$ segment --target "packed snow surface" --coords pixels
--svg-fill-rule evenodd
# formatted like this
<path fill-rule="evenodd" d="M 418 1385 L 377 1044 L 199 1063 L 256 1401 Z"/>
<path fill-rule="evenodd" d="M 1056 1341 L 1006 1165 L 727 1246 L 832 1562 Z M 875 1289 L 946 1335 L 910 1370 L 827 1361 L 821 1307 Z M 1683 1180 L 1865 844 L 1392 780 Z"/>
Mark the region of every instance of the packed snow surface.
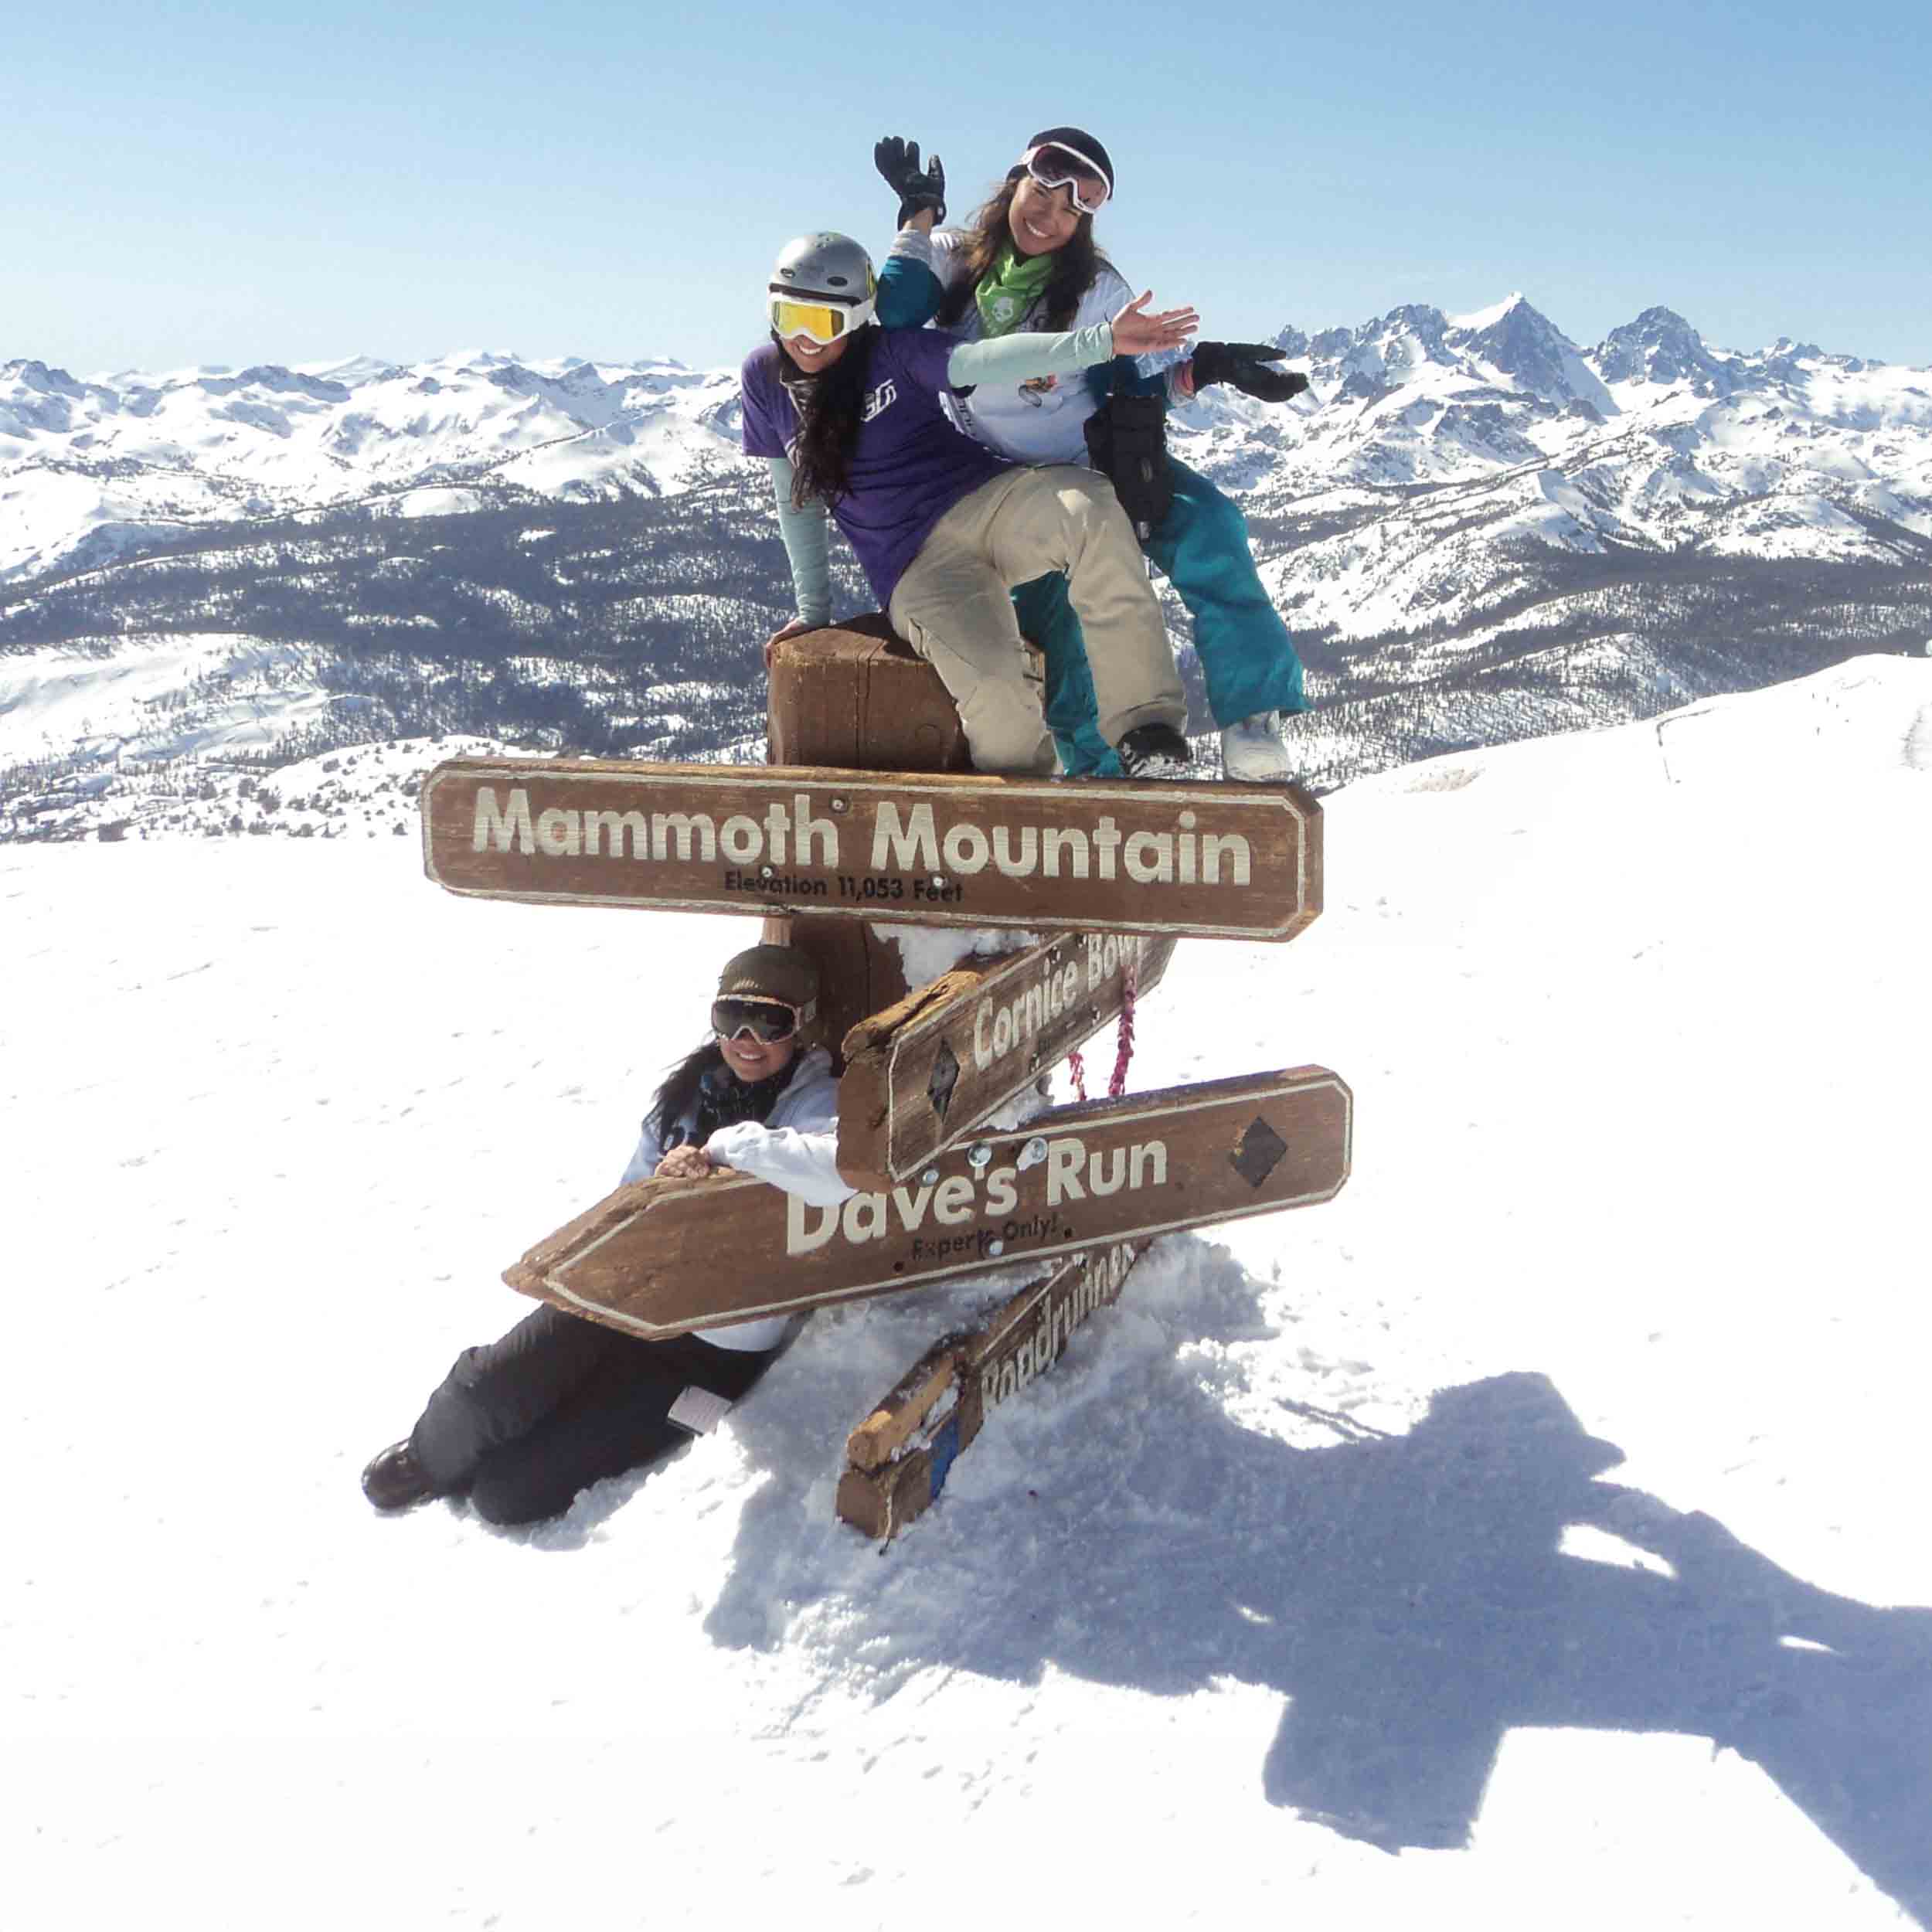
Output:
<path fill-rule="evenodd" d="M 366 1458 L 405 1431 L 452 1356 L 524 1311 L 497 1271 L 614 1183 L 659 1070 L 692 1040 L 717 961 L 750 937 L 746 921 L 463 902 L 427 885 L 407 838 L 154 842 L 0 849 L 5 928 L 11 1558 L 0 1593 L 0 1696 L 18 1783 L 0 1828 L 10 1923 L 93 1931 L 180 1916 L 212 1927 L 939 1927 L 1073 1910 L 1097 1924 L 1870 1928 L 1932 1919 L 1932 1552 L 1924 1496 L 1932 664 L 1865 658 L 1818 678 L 1628 727 L 1411 766 L 1327 801 L 1327 912 L 1289 948 L 1189 941 L 1140 1015 L 1137 1087 L 1316 1062 L 1342 1072 L 1357 1097 L 1354 1179 L 1333 1204 L 1163 1241 L 1050 1375 L 994 1412 L 934 1512 L 882 1554 L 832 1517 L 843 1436 L 930 1340 L 992 1287 L 915 1293 L 824 1314 L 726 1427 L 660 1472 L 602 1485 L 540 1530 L 494 1532 L 454 1505 L 379 1519 L 356 1485 Z"/>

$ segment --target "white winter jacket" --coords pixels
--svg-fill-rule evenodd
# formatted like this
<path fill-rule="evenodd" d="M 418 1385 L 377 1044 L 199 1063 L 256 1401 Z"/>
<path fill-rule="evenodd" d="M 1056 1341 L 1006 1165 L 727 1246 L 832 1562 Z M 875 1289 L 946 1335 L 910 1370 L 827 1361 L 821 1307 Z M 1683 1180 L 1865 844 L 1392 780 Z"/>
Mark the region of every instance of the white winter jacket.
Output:
<path fill-rule="evenodd" d="M 703 1150 L 713 1163 L 745 1172 L 816 1206 L 836 1205 L 855 1192 L 838 1175 L 837 1166 L 837 1083 L 832 1073 L 830 1056 L 823 1048 L 814 1047 L 804 1053 L 765 1124 L 747 1121 L 719 1128 L 706 1140 Z M 739 1350 L 761 1350 L 777 1346 L 793 1323 L 782 1317 L 697 1331 L 700 1338 L 716 1346 Z M 621 1179 L 624 1184 L 651 1179 L 665 1148 L 647 1122 Z M 687 1131 L 695 1121 L 695 1103 L 679 1122 Z"/>
<path fill-rule="evenodd" d="M 1059 464 L 1090 466 L 1083 427 L 1099 405 L 1084 372 L 1011 385 L 981 384 L 964 396 L 954 393 L 943 399 L 958 427 L 998 454 L 1027 464 Z M 910 229 L 900 231 L 891 252 L 924 265 L 944 291 L 966 273 L 963 249 L 968 236 L 960 230 L 937 230 L 929 236 Z M 1132 299 L 1134 291 L 1111 265 L 1101 264 L 1094 282 L 1082 295 L 1070 327 L 1077 330 L 1110 321 Z M 964 341 L 980 340 L 983 328 L 977 304 L 969 301 L 961 316 L 949 329 Z M 1135 358 L 1137 368 L 1148 375 L 1183 359 L 1182 351 Z M 1037 305 L 1019 326 L 1029 330 L 1042 327 Z"/>

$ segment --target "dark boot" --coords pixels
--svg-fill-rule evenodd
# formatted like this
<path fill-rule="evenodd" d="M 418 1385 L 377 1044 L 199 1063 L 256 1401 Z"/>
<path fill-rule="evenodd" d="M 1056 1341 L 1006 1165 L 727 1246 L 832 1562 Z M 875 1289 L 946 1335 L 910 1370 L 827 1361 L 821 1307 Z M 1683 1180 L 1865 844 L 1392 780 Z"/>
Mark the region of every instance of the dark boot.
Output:
<path fill-rule="evenodd" d="M 1124 733 L 1116 748 L 1124 771 L 1130 779 L 1160 779 L 1183 776 L 1192 761 L 1191 749 L 1185 736 L 1170 726 L 1155 722 L 1138 726 Z"/>
<path fill-rule="evenodd" d="M 362 1483 L 366 1498 L 379 1510 L 389 1512 L 404 1511 L 432 1498 L 437 1492 L 417 1460 L 410 1442 L 406 1440 L 389 1445 L 377 1454 L 362 1471 Z"/>

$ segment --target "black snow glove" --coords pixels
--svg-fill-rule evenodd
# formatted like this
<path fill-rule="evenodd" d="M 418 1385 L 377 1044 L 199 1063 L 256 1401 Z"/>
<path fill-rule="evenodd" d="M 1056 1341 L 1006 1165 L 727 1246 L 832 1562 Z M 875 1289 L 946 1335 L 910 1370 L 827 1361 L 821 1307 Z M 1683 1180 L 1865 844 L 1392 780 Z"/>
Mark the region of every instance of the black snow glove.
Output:
<path fill-rule="evenodd" d="M 902 227 L 913 215 L 927 209 L 933 210 L 937 221 L 943 221 L 946 214 L 944 168 L 936 153 L 922 172 L 919 145 L 893 135 L 876 143 L 874 158 L 878 172 L 901 198 L 897 221 Z"/>
<path fill-rule="evenodd" d="M 1228 383 L 1243 392 L 1267 402 L 1286 402 L 1310 387 L 1307 376 L 1267 366 L 1285 358 L 1286 352 L 1271 345 L 1202 341 L 1196 343 L 1192 358 L 1193 383 L 1196 392 L 1218 383 Z"/>
<path fill-rule="evenodd" d="M 1114 394 L 1084 424 L 1083 433 L 1094 467 L 1108 476 L 1140 542 L 1145 543 L 1163 523 L 1172 504 L 1175 488 L 1165 446 L 1165 400 L 1162 396 Z"/>

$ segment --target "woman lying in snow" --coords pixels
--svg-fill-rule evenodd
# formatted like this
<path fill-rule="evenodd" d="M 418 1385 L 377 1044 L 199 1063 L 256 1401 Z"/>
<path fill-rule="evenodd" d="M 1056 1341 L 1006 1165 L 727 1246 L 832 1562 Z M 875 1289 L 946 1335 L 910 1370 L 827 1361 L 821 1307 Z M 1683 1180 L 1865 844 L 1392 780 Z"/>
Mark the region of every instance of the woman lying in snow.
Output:
<path fill-rule="evenodd" d="M 662 1340 L 642 1338 L 543 1304 L 494 1344 L 466 1349 L 434 1393 L 410 1436 L 382 1451 L 362 1472 L 364 1492 L 379 1510 L 401 1511 L 436 1496 L 466 1496 L 478 1514 L 497 1524 L 524 1523 L 560 1514 L 586 1485 L 664 1458 L 750 1389 L 796 1331 L 787 1318 L 754 1321 Z M 790 947 L 761 944 L 726 962 L 709 1015 L 713 1036 L 680 1063 L 657 1092 L 622 1181 L 699 1178 L 723 1165 L 764 1180 L 815 1206 L 832 1206 L 852 1193 L 836 1170 L 836 1086 L 826 1050 L 807 1043 L 818 995 L 818 972 L 808 957 Z"/>

